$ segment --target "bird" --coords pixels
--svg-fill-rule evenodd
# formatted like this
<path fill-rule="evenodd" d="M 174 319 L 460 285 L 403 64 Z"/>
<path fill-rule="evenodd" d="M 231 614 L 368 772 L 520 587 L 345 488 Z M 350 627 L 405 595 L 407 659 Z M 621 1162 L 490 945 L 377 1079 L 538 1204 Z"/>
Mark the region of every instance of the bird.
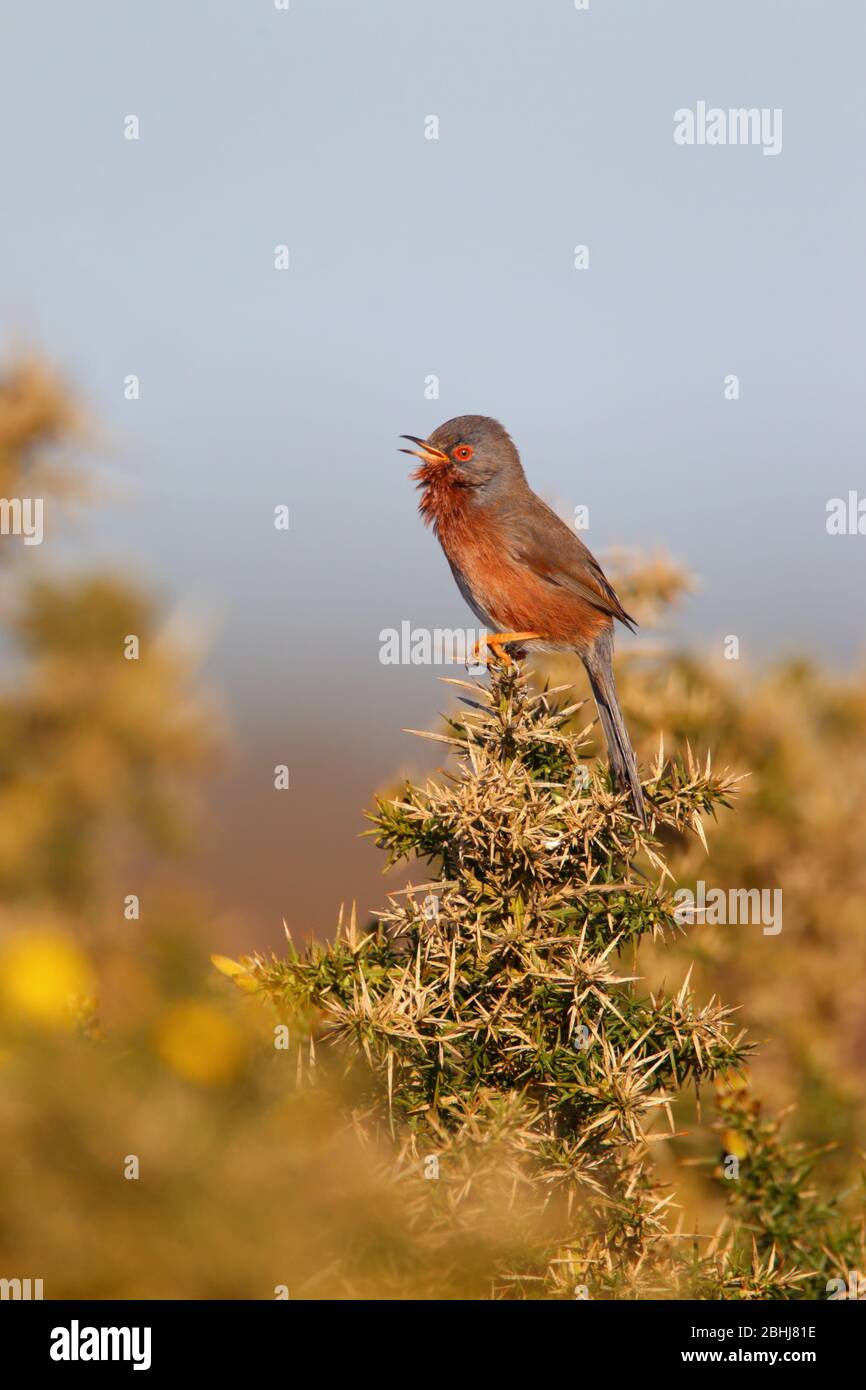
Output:
<path fill-rule="evenodd" d="M 628 795 L 639 822 L 646 827 L 647 815 L 637 762 L 618 701 L 613 672 L 614 619 L 634 632 L 637 623 L 625 610 L 597 560 L 572 529 L 529 487 L 517 448 L 502 423 L 490 417 L 464 414 L 444 422 L 425 439 L 412 435 L 399 436 L 418 447 L 400 450 L 421 460 L 412 475 L 422 493 L 418 512 L 439 540 L 461 594 L 485 627 L 492 630 L 484 642 L 496 659 L 509 663 L 508 649 L 575 652 L 584 664 L 605 737 L 614 787 Z"/>

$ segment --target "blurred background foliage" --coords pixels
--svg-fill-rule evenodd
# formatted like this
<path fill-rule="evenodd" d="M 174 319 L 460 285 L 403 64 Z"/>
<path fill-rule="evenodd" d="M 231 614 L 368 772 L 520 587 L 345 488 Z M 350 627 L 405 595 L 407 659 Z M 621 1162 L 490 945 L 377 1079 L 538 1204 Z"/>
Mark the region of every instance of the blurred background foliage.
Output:
<path fill-rule="evenodd" d="M 285 1286 L 291 1296 L 485 1296 L 492 1269 L 528 1239 L 508 1196 L 490 1174 L 471 1226 L 429 1242 L 404 1217 L 387 1151 L 344 1123 L 356 1086 L 351 1074 L 311 1088 L 291 1052 L 274 1049 L 271 1022 L 257 999 L 229 989 L 208 967 L 209 917 L 196 894 L 153 893 L 137 920 L 124 917 L 124 897 L 135 890 L 133 867 L 143 852 L 162 862 L 195 841 L 196 809 L 223 738 L 215 707 L 202 690 L 186 646 L 151 595 L 122 574 L 52 571 L 46 550 L 0 538 L 0 926 L 0 1278 L 43 1278 L 47 1297 L 272 1297 Z M 645 761 L 656 755 L 660 731 L 668 748 L 712 749 L 714 765 L 750 773 L 736 804 L 710 832 L 710 859 L 692 839 L 672 838 L 665 852 L 682 884 L 783 889 L 782 934 L 765 938 L 758 926 L 694 926 L 675 948 L 641 945 L 639 967 L 651 986 L 694 963 L 696 992 L 742 1006 L 739 1020 L 759 1043 L 753 1085 L 772 1107 L 794 1105 L 785 1127 L 810 1145 L 837 1144 L 829 1158 L 840 1184 L 854 1181 L 857 1148 L 865 1141 L 866 1044 L 863 807 L 866 802 L 866 672 L 842 676 L 797 659 L 774 667 L 668 650 L 659 636 L 665 613 L 693 583 L 666 558 L 619 559 L 615 571 L 624 603 L 644 622 L 645 641 L 621 659 L 619 680 L 628 722 Z M 43 496 L 50 527 L 61 507 L 86 505 L 93 492 L 77 459 L 88 428 L 66 387 L 41 363 L 14 363 L 0 378 L 0 496 Z M 688 1138 L 656 1145 L 660 1174 L 673 1180 L 693 1222 L 719 1207 L 707 1180 L 720 1150 L 706 1114 L 692 1113 Z M 552 659 L 543 673 L 557 685 L 575 678 L 574 663 Z M 129 634 L 140 638 L 139 660 L 124 659 Z M 140 1163 L 139 1179 L 125 1177 L 131 1155 Z"/>

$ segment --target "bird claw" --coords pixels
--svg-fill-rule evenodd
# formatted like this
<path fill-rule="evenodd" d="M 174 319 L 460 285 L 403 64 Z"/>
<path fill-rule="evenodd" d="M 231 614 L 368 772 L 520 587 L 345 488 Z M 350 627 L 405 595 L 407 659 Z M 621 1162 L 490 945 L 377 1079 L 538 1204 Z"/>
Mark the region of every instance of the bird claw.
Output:
<path fill-rule="evenodd" d="M 537 639 L 539 634 L 532 632 L 503 632 L 489 635 L 480 639 L 473 648 L 470 664 L 490 666 L 492 660 L 508 668 L 515 664 L 506 647 L 515 643 Z M 526 648 L 518 647 L 513 654 L 517 661 L 526 657 Z"/>

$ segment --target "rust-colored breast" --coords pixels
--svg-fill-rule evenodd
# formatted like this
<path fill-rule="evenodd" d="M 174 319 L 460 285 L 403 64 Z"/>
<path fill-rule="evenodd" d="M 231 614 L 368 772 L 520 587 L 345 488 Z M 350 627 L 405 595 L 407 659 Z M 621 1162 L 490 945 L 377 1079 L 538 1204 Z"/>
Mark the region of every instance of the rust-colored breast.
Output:
<path fill-rule="evenodd" d="M 594 636 L 610 624 L 610 617 L 574 593 L 545 579 L 528 564 L 517 561 L 510 555 L 506 535 L 495 518 L 481 509 L 453 504 L 447 507 L 437 508 L 433 518 L 438 537 L 452 566 L 458 570 L 480 609 L 503 631 L 534 631 L 547 641 L 568 646 L 592 641 Z"/>

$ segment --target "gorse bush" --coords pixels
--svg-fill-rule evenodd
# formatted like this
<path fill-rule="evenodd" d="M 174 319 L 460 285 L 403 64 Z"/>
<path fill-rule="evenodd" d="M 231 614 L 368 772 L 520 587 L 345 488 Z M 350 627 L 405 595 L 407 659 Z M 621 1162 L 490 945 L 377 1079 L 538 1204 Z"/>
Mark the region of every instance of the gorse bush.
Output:
<path fill-rule="evenodd" d="M 725 659 L 721 642 L 703 639 L 692 649 L 677 647 L 663 630 L 680 595 L 693 585 L 689 576 L 666 560 L 621 556 L 616 569 L 616 591 L 650 637 L 623 645 L 616 676 L 627 723 L 642 759 L 652 757 L 662 731 L 669 747 L 712 746 L 714 759 L 747 770 L 734 813 L 720 816 L 709 859 L 694 835 L 665 845 L 668 864 L 683 888 L 704 880 L 708 888 L 779 890 L 784 900 L 784 927 L 773 937 L 744 925 L 720 928 L 701 924 L 672 944 L 642 950 L 641 971 L 653 984 L 669 977 L 687 958 L 698 992 L 715 992 L 741 1006 L 752 1036 L 762 1039 L 751 1070 L 756 1088 L 779 1104 L 797 1103 L 788 1125 L 810 1149 L 833 1141 L 837 1147 L 824 1164 L 842 1188 L 856 1182 L 857 1151 L 866 1149 L 866 1017 L 863 1006 L 866 953 L 866 865 L 862 829 L 866 789 L 866 670 L 861 660 L 844 672 L 803 655 L 767 663 L 745 640 L 737 659 Z M 546 669 L 555 684 L 570 677 L 574 663 L 554 655 Z"/>
<path fill-rule="evenodd" d="M 452 762 L 442 779 L 379 801 L 370 830 L 390 860 L 420 864 L 419 881 L 366 929 L 349 917 L 333 941 L 281 959 L 219 963 L 249 997 L 205 972 L 205 943 L 217 928 L 199 896 L 147 886 L 140 921 L 121 914 L 144 847 L 158 870 L 183 842 L 217 738 L 213 711 L 152 596 L 120 574 L 66 572 L 9 535 L 0 553 L 7 673 L 0 696 L 0 1189 L 0 1276 L 45 1278 L 45 1297 L 596 1297 L 817 1298 L 863 1287 L 862 1196 L 849 1170 L 862 1124 L 863 857 L 857 812 L 865 793 L 866 684 L 794 666 L 748 679 L 695 658 L 632 648 L 619 670 L 628 720 L 647 762 L 663 731 L 669 747 L 712 747 L 756 774 L 741 785 L 692 760 L 658 760 L 644 779 L 652 820 L 644 834 L 594 759 L 582 708 L 508 670 L 494 673 L 490 689 L 458 683 L 464 710 L 438 735 Z M 91 490 L 75 449 L 87 426 L 63 385 L 37 363 L 0 373 L 0 494 L 47 498 L 53 519 Z M 707 872 L 703 826 L 738 790 L 736 811 L 712 827 L 714 882 L 785 884 L 785 931 L 774 938 L 676 925 L 671 892 Z M 800 1146 L 789 1144 L 743 1080 L 747 1048 L 735 1016 L 760 1036 L 761 1090 L 799 1099 Z M 643 621 L 675 600 L 684 576 L 660 559 L 617 584 Z M 819 1191 L 814 1147 L 837 1137 L 840 1199 Z M 124 659 L 127 634 L 139 635 L 141 660 Z M 126 1180 L 129 1156 L 141 1163 L 138 1181 Z M 711 996 L 746 1007 L 734 1016 Z"/>
<path fill-rule="evenodd" d="M 864 1174 L 860 1175 L 856 1190 L 842 1196 L 855 1199 L 848 1204 L 840 1198 L 823 1199 L 816 1183 L 816 1162 L 824 1150 L 808 1153 L 804 1145 L 781 1140 L 781 1117 L 765 1116 L 761 1102 L 752 1096 L 744 1078 L 730 1074 L 716 1083 L 718 1115 L 714 1125 L 720 1134 L 726 1171 L 716 1168 L 715 1176 L 737 1179 L 724 1181 L 730 1214 L 729 1228 L 738 1235 L 724 1246 L 725 1258 L 743 1263 L 751 1248 L 751 1269 L 760 1273 L 758 1297 L 838 1298 L 843 1288 L 845 1297 L 866 1298 L 866 1222 L 864 1218 Z M 722 1296 L 743 1296 L 735 1290 Z"/>
<path fill-rule="evenodd" d="M 797 1261 L 802 1226 L 776 1229 L 777 1204 L 747 1187 L 738 1201 L 753 1219 L 738 1241 L 721 1229 L 712 1241 L 685 1240 L 672 1215 L 673 1194 L 661 1190 L 654 1178 L 651 1145 L 675 1130 L 673 1106 L 683 1089 L 736 1074 L 750 1051 L 727 1008 L 715 999 L 696 1001 L 687 980 L 676 991 L 645 994 L 629 963 L 643 937 L 664 941 L 681 932 L 662 846 L 687 834 L 705 841 L 702 818 L 729 804 L 738 780 L 694 761 L 659 758 L 644 782 L 650 825 L 644 831 L 601 767 L 585 762 L 585 736 L 565 732 L 578 710 L 559 690 L 532 693 L 528 678 L 514 666 L 495 670 L 489 687 L 459 682 L 465 712 L 435 737 L 456 756 L 456 769 L 441 780 L 377 802 L 371 833 L 391 861 L 417 859 L 432 865 L 432 878 L 395 896 L 378 924 L 362 934 L 353 920 L 332 944 L 280 959 L 247 961 L 238 982 L 264 991 L 276 1004 L 298 1050 L 298 1065 L 318 1073 L 349 1068 L 359 1086 L 355 1123 L 394 1144 L 394 1179 L 431 1241 L 458 1245 L 492 1208 L 506 1213 L 508 1235 L 485 1276 L 496 1294 L 607 1297 L 802 1297 L 816 1271 Z M 778 1179 L 796 1210 L 802 1205 L 796 1171 L 785 1168 Z M 753 1128 L 748 1140 L 752 1164 L 771 1138 Z M 802 1252 L 815 1258 L 814 1239 Z"/>

